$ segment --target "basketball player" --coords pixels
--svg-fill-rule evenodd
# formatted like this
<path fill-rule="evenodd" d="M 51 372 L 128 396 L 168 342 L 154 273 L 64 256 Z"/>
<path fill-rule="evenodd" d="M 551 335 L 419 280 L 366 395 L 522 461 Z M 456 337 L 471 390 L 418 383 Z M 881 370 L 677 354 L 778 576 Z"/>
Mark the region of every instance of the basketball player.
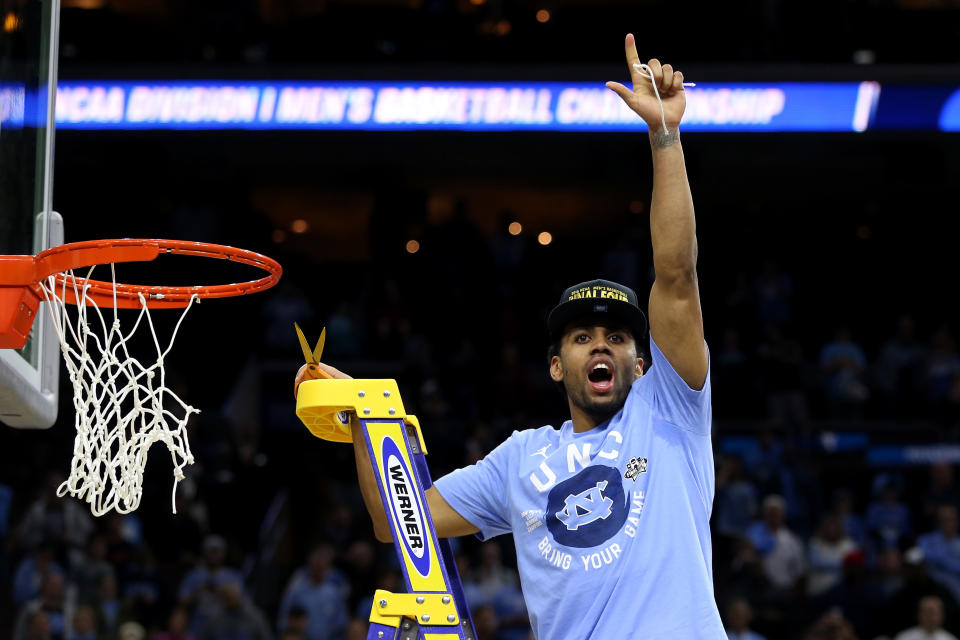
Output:
<path fill-rule="evenodd" d="M 649 126 L 654 172 L 650 222 L 656 277 L 649 298 L 651 367 L 644 373 L 643 341 L 647 328 L 634 291 L 620 284 L 598 279 L 568 288 L 547 319 L 552 342 L 548 375 L 566 389 L 571 418 L 558 429 L 550 426 L 516 432 L 477 463 L 440 478 L 426 493 L 438 537 L 477 534 L 481 539 L 512 532 L 531 626 L 539 640 L 718 640 L 726 638 L 713 595 L 709 522 L 714 494 L 714 470 L 710 436 L 711 410 L 708 354 L 704 338 L 696 271 L 697 247 L 693 206 L 678 131 L 685 104 L 682 74 L 654 59 L 647 63 L 662 100 L 663 116 L 649 79 L 643 76 L 632 34 L 624 45 L 634 88 L 607 83 Z M 360 428 L 352 430 L 361 489 L 380 541 L 392 539 Z M 322 365 L 333 377 L 347 377 L 336 369 Z"/>

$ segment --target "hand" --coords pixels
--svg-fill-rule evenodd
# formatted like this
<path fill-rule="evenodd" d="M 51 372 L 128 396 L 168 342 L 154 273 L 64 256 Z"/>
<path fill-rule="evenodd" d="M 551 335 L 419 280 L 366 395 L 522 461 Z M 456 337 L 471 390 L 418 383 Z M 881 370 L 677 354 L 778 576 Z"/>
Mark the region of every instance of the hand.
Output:
<path fill-rule="evenodd" d="M 302 382 L 307 380 L 332 378 L 337 379 L 351 379 L 352 377 L 331 366 L 321 362 L 316 364 L 307 363 L 300 367 L 295 377 L 294 386 L 294 394 L 296 399 L 299 386 Z"/>
<path fill-rule="evenodd" d="M 652 59 L 647 63 L 655 81 L 663 105 L 663 121 L 661 118 L 661 111 L 650 79 L 642 76 L 643 72 L 634 66 L 640 62 L 636 49 L 634 35 L 627 34 L 625 42 L 626 58 L 633 86 L 632 90 L 617 82 L 607 82 L 605 86 L 617 93 L 632 110 L 641 116 L 648 125 L 651 133 L 662 129 L 664 119 L 670 132 L 677 129 L 685 109 L 685 92 L 683 86 L 683 73 L 674 70 L 670 64 L 663 65 L 656 59 Z"/>

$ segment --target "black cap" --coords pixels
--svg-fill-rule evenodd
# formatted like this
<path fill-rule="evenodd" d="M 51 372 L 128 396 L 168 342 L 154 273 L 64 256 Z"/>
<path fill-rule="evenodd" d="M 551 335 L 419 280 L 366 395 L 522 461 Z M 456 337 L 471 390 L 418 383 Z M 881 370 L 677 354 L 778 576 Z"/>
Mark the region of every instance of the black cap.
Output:
<path fill-rule="evenodd" d="M 569 323 L 588 316 L 600 316 L 623 324 L 633 332 L 636 339 L 641 339 L 646 330 L 646 319 L 637 302 L 637 294 L 630 288 L 608 280 L 597 279 L 574 285 L 566 289 L 561 296 L 559 304 L 550 312 L 547 322 L 551 339 L 555 340 L 562 336 L 564 329 Z"/>

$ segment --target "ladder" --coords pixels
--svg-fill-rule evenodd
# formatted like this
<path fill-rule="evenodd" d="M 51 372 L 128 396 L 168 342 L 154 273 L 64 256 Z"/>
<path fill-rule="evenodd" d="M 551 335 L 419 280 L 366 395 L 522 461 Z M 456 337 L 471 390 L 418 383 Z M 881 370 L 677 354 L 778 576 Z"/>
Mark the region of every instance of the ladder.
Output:
<path fill-rule="evenodd" d="M 404 577 L 407 593 L 397 593 L 377 589 L 372 602 L 367 640 L 475 640 L 476 634 L 448 540 L 437 538 L 424 493 L 433 484 L 425 459 L 427 451 L 418 421 L 414 415 L 405 413 L 396 382 L 391 379 L 317 379 L 301 382 L 297 395 L 297 415 L 313 435 L 324 440 L 352 443 L 352 429 L 362 430 Z"/>

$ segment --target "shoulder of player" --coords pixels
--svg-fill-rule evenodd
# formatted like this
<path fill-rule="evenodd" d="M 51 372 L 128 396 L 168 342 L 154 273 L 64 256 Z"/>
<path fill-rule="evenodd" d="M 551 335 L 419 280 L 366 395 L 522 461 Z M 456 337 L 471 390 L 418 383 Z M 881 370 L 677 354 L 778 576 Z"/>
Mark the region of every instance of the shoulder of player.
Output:
<path fill-rule="evenodd" d="M 560 430 L 550 425 L 547 425 L 536 428 L 531 428 L 513 431 L 506 441 L 512 446 L 520 450 L 524 450 L 533 445 L 542 446 L 548 443 L 555 444 L 559 441 Z"/>

